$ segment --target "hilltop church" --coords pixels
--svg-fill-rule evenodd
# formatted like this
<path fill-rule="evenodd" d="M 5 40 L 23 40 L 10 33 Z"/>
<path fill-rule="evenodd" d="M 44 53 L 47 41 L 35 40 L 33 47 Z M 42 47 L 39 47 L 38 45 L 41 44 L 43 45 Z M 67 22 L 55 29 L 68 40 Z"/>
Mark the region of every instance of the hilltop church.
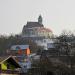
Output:
<path fill-rule="evenodd" d="M 41 15 L 38 17 L 38 21 L 36 22 L 27 22 L 26 26 L 25 24 L 22 31 L 22 36 L 23 38 L 27 38 L 28 39 L 29 38 L 35 42 L 39 45 L 43 45 L 41 46 L 45 45 L 48 46 L 46 45 L 52 41 L 50 40 L 53 36 L 53 34 L 52 30 L 44 27 L 43 23 L 43 19 Z"/>
<path fill-rule="evenodd" d="M 45 38 L 51 38 L 53 35 L 52 30 L 44 27 L 43 22 L 43 21 L 41 14 L 38 18 L 38 22 L 27 22 L 26 26 L 25 24 L 22 31 L 22 36 L 25 37 L 39 37 L 42 38 L 40 37 Z"/>

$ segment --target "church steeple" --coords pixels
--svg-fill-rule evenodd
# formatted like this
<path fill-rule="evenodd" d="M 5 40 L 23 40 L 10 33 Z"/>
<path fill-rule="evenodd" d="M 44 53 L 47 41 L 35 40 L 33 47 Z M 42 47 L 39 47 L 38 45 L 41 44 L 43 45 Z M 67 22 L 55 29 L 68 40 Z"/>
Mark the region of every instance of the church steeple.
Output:
<path fill-rule="evenodd" d="M 42 18 L 41 14 L 38 18 L 38 23 L 41 24 L 42 24 Z"/>

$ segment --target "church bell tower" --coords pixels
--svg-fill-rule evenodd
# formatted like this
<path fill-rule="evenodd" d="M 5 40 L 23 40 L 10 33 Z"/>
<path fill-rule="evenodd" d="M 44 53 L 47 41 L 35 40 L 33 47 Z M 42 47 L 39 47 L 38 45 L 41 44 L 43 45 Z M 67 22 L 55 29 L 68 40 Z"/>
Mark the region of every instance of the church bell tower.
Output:
<path fill-rule="evenodd" d="M 38 23 L 41 24 L 42 24 L 42 18 L 41 14 L 38 18 Z"/>

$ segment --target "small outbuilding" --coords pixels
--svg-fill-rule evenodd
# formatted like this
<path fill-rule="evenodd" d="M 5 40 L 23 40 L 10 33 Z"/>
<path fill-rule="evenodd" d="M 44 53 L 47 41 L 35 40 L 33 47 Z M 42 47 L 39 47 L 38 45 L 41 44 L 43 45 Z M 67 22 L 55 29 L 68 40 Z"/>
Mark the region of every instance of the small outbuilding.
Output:
<path fill-rule="evenodd" d="M 0 57 L 0 75 L 12 75 L 10 74 L 15 75 L 19 75 L 20 73 L 20 69 L 21 67 L 20 66 L 15 59 L 11 56 L 6 57 L 4 56 L 5 57 Z"/>

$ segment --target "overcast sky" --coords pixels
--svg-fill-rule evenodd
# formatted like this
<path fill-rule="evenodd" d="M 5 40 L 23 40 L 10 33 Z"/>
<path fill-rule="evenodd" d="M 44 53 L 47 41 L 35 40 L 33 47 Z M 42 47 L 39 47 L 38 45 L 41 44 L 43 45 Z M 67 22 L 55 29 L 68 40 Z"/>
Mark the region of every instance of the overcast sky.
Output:
<path fill-rule="evenodd" d="M 43 18 L 43 23 L 46 28 L 50 28 L 53 32 L 53 33 L 58 35 L 59 34 L 63 31 L 61 30 L 68 30 L 75 31 L 75 0 L 0 0 L 0 34 L 17 34 L 21 32 L 23 27 L 27 22 L 28 21 L 37 21 L 38 16 L 41 14 Z"/>

